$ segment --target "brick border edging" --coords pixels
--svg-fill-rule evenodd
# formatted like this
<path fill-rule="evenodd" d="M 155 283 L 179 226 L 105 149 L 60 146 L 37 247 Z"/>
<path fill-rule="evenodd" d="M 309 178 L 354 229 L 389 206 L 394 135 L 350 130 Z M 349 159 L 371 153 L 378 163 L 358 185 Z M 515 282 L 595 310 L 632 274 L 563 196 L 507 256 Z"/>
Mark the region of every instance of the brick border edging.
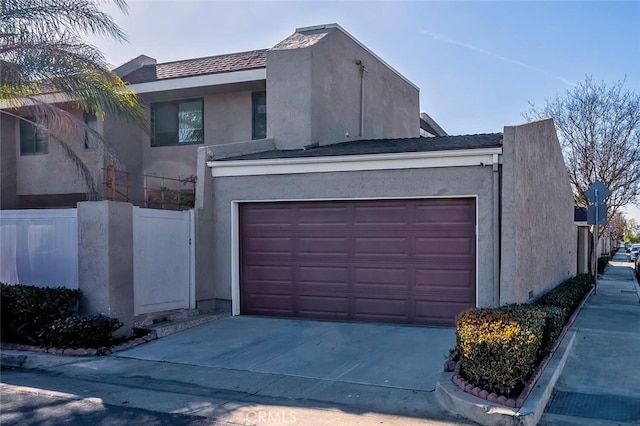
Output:
<path fill-rule="evenodd" d="M 14 350 L 53 354 L 54 355 L 81 356 L 98 356 L 107 355 L 125 350 L 157 339 L 156 335 L 150 334 L 144 336 L 129 340 L 114 346 L 97 348 L 66 348 L 48 347 L 11 343 L 0 343 L 0 350 Z"/>
<path fill-rule="evenodd" d="M 593 292 L 595 287 L 591 286 L 590 290 L 584 295 L 581 301 L 563 327 L 558 337 L 547 354 L 533 372 L 524 388 L 517 398 L 508 397 L 489 392 L 469 383 L 459 374 L 460 370 L 461 362 L 457 361 L 453 371 L 452 382 L 464 392 L 493 403 L 500 404 L 512 408 L 521 408 L 525 403 L 541 376 L 547 366 L 557 350 L 568 331 L 574 323 L 577 316 L 582 309 L 584 305 Z M 445 362 L 445 366 L 452 361 L 452 354 Z"/>

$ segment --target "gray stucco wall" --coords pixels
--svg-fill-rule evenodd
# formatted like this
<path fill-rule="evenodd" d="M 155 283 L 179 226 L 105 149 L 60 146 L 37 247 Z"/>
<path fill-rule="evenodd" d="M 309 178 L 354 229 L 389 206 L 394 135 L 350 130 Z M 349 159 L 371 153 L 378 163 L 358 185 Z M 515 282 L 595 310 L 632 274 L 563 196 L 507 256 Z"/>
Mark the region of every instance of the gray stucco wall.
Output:
<path fill-rule="evenodd" d="M 278 149 L 292 149 L 307 145 L 311 140 L 311 72 L 311 48 L 295 48 L 293 49 L 272 49 L 267 52 L 267 78 L 266 82 L 267 98 L 267 137 L 275 139 Z"/>
<path fill-rule="evenodd" d="M 274 138 L 279 149 L 294 149 L 313 143 L 333 143 L 359 137 L 361 110 L 361 82 L 360 69 L 355 60 L 361 60 L 366 69 L 364 76 L 364 125 L 362 138 L 398 138 L 419 136 L 419 90 L 395 72 L 337 27 L 296 33 L 267 52 L 267 82 L 268 136 Z"/>
<path fill-rule="evenodd" d="M 18 208 L 19 201 L 16 195 L 17 184 L 16 167 L 16 144 L 12 142 L 15 140 L 16 119 L 2 114 L 0 117 L 0 209 L 13 209 Z"/>
<path fill-rule="evenodd" d="M 364 77 L 364 117 L 363 138 L 402 138 L 419 136 L 419 90 L 410 84 L 341 31 L 332 30 L 312 48 L 313 52 L 311 59 L 312 79 L 312 114 L 311 141 L 323 143 L 347 140 L 344 133 L 349 132 L 351 138 L 358 137 L 360 124 L 361 97 L 361 84 L 360 67 L 356 64 L 356 60 L 362 61 L 365 68 Z"/>
<path fill-rule="evenodd" d="M 573 221 L 574 201 L 553 121 L 549 119 L 522 125 L 505 127 L 503 142 L 502 203 L 502 242 L 500 304 L 525 302 L 538 296 L 574 274 L 576 270 L 576 228 Z"/>
<path fill-rule="evenodd" d="M 206 164 L 209 154 L 209 147 L 200 147 L 198 151 L 197 166 L 197 174 L 196 201 L 194 211 L 196 233 L 195 238 L 195 258 L 196 308 L 203 312 L 215 310 L 215 291 L 214 266 L 212 260 L 216 257 L 215 242 L 217 238 L 214 226 L 214 206 L 213 179 L 209 168 Z"/>
<path fill-rule="evenodd" d="M 492 263 L 493 253 L 491 168 L 478 166 L 443 168 L 322 173 L 236 177 L 218 177 L 213 179 L 213 192 L 214 200 L 213 219 L 215 235 L 213 253 L 213 281 L 216 298 L 231 299 L 231 219 L 232 201 L 248 200 L 336 199 L 363 198 L 452 196 L 477 196 L 478 222 L 478 306 L 491 306 L 497 303 L 493 288 L 493 274 Z"/>
<path fill-rule="evenodd" d="M 78 203 L 78 280 L 79 288 L 83 293 L 81 304 L 81 311 L 87 315 L 97 315 L 101 314 L 118 319 L 126 325 L 117 331 L 121 335 L 132 334 L 134 308 L 133 275 L 133 213 L 132 204 L 106 201 Z"/>

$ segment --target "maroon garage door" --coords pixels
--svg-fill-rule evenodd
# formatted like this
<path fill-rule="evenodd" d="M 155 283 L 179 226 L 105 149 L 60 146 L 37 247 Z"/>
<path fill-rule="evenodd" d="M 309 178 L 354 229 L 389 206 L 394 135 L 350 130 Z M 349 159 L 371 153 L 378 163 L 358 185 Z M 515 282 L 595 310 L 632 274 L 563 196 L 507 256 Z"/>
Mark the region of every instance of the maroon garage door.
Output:
<path fill-rule="evenodd" d="M 454 199 L 347 201 L 249 203 L 240 205 L 241 259 L 241 314 L 452 326 L 456 313 L 475 305 L 475 200 L 470 198 Z"/>

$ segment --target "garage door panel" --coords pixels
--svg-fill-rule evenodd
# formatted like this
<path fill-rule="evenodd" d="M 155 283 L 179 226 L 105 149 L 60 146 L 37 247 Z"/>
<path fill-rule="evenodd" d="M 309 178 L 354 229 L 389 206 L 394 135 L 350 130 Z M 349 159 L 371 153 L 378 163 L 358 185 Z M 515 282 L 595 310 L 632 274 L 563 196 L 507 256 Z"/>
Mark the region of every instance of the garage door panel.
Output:
<path fill-rule="evenodd" d="M 253 293 L 249 295 L 245 295 L 246 299 L 244 304 L 246 313 L 257 314 L 265 314 L 271 311 L 288 315 L 294 314 L 293 303 L 293 298 L 291 294 L 258 293 Z"/>
<path fill-rule="evenodd" d="M 298 266 L 298 280 L 301 286 L 311 285 L 312 283 L 321 284 L 340 283 L 346 285 L 349 278 L 349 271 L 346 266 L 338 267 L 314 266 Z"/>
<path fill-rule="evenodd" d="M 349 250 L 349 242 L 347 236 L 305 236 L 297 239 L 297 252 L 301 255 L 315 255 L 336 256 L 347 257 Z"/>
<path fill-rule="evenodd" d="M 473 303 L 474 297 L 474 291 L 460 288 L 442 287 L 436 287 L 428 290 L 422 289 L 414 294 L 415 300 L 419 300 L 425 302 L 446 302 L 468 304 Z"/>
<path fill-rule="evenodd" d="M 295 219 L 295 212 L 288 207 L 266 206 L 262 207 L 257 205 L 250 210 L 246 211 L 243 217 L 244 225 L 248 228 L 255 228 L 264 229 L 288 227 Z"/>
<path fill-rule="evenodd" d="M 434 200 L 393 200 L 314 202 L 284 202 L 240 205 L 241 243 L 241 313 L 250 314 L 452 326 L 457 313 L 475 304 L 475 201 L 471 199 L 438 199 Z M 251 214 L 256 207 L 261 214 L 272 209 L 285 216 L 289 226 L 283 226 L 284 220 L 268 214 L 268 220 L 263 227 L 257 214 Z"/>
<path fill-rule="evenodd" d="M 388 205 L 368 205 L 354 206 L 354 226 L 380 226 L 384 227 L 389 226 L 404 226 L 408 225 L 407 216 L 408 207 L 403 204 L 389 205 L 392 203 L 387 203 Z"/>
<path fill-rule="evenodd" d="M 348 319 L 349 313 L 349 299 L 345 296 L 343 297 L 315 295 L 300 295 L 298 298 L 298 315 L 313 318 L 323 318 L 332 317 L 329 319 Z"/>
<path fill-rule="evenodd" d="M 458 270 L 446 269 L 433 269 L 427 270 L 418 268 L 415 272 L 415 285 L 416 289 L 433 287 L 443 288 L 452 287 L 469 288 L 469 282 L 473 280 L 475 272 L 470 269 L 462 269 Z"/>
<path fill-rule="evenodd" d="M 300 207 L 298 211 L 298 220 L 297 222 L 301 229 L 322 227 L 326 227 L 328 225 L 343 228 L 349 225 L 348 216 L 348 209 L 346 206 L 340 207 L 325 207 L 321 206 L 307 207 Z"/>
<path fill-rule="evenodd" d="M 392 237 L 355 237 L 354 240 L 355 246 L 354 250 L 355 250 L 354 256 L 356 259 L 360 256 L 374 256 L 397 257 L 407 258 L 410 248 L 410 239 L 407 237 L 396 238 Z"/>
<path fill-rule="evenodd" d="M 378 321 L 399 320 L 406 323 L 408 319 L 408 313 L 409 301 L 405 299 L 374 298 L 360 297 L 355 297 L 355 308 L 354 316 L 357 318 L 366 318 L 370 321 Z"/>
<path fill-rule="evenodd" d="M 294 239 L 290 237 L 274 237 L 265 236 L 261 237 L 254 237 L 245 239 L 244 244 L 247 255 L 283 255 L 281 254 L 289 255 L 293 252 L 294 246 Z"/>
<path fill-rule="evenodd" d="M 442 201 L 439 203 L 434 203 L 431 205 L 420 205 L 416 206 L 415 215 L 415 223 L 419 225 L 425 224 L 426 225 L 436 223 L 455 223 L 462 224 L 475 222 L 475 206 L 471 206 L 467 204 L 460 204 L 450 201 Z"/>
<path fill-rule="evenodd" d="M 429 238 L 421 237 L 415 237 L 416 254 L 417 256 L 426 255 L 432 255 L 455 254 L 453 255 L 468 254 L 473 255 L 475 251 L 475 241 L 472 239 L 467 237 L 463 238 L 459 237 L 433 237 Z"/>
<path fill-rule="evenodd" d="M 354 283 L 354 288 L 367 288 L 373 291 L 377 291 L 381 288 L 389 287 L 396 288 L 408 288 L 409 283 L 410 273 L 408 268 L 401 268 L 391 266 L 387 267 L 378 267 L 374 268 L 368 267 L 354 267 L 354 272 L 355 276 Z"/>
<path fill-rule="evenodd" d="M 257 281 L 261 282 L 273 282 L 290 283 L 293 276 L 293 267 L 288 265 L 287 266 L 265 265 L 255 265 L 245 268 L 244 275 L 246 282 L 253 282 Z"/>

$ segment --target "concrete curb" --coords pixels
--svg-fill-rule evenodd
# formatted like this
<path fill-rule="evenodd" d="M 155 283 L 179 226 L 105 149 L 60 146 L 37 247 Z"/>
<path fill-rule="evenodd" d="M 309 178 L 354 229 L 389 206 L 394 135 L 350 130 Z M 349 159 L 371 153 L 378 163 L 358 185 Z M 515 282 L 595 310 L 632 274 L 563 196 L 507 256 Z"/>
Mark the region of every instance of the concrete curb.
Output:
<path fill-rule="evenodd" d="M 576 330 L 569 330 L 565 335 L 562 341 L 535 385 L 522 407 L 518 409 L 492 403 L 484 399 L 479 398 L 463 391 L 452 381 L 453 373 L 443 373 L 436 385 L 436 396 L 441 405 L 448 410 L 482 425 L 491 426 L 535 426 L 542 415 L 556 383 L 566 363 L 568 357 L 575 342 Z"/>

